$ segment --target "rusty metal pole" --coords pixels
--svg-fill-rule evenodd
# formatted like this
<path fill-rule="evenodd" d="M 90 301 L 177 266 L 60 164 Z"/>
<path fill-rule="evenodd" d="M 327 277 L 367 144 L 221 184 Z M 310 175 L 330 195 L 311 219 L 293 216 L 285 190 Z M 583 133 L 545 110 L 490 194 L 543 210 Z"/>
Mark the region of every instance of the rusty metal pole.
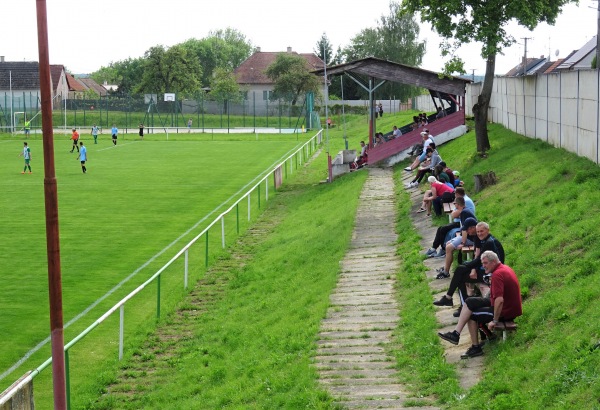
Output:
<path fill-rule="evenodd" d="M 52 104 L 49 60 L 46 0 L 36 0 L 38 37 L 40 86 L 41 94 L 42 124 L 44 167 L 45 176 L 44 182 L 48 272 L 49 298 L 52 354 L 54 405 L 55 410 L 66 410 L 66 386 L 64 352 L 64 341 L 62 293 L 59 238 L 57 185 L 55 175 L 55 169 L 53 139 Z"/>

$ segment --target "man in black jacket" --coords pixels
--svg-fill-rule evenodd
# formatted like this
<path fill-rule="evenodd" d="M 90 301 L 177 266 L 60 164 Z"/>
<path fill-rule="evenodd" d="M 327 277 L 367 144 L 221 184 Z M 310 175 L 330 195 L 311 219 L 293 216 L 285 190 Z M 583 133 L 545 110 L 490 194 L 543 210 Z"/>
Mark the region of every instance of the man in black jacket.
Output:
<path fill-rule="evenodd" d="M 442 296 L 439 300 L 433 303 L 437 306 L 453 306 L 452 295 L 458 288 L 461 306 L 464 304 L 464 300 L 467 298 L 466 283 L 474 283 L 485 282 L 485 272 L 482 265 L 480 256 L 486 251 L 492 251 L 497 254 L 500 261 L 504 264 L 505 255 L 504 250 L 500 241 L 490 234 L 489 225 L 485 222 L 479 222 L 476 226 L 476 234 L 474 259 L 463 264 L 457 267 L 452 278 L 446 295 Z"/>

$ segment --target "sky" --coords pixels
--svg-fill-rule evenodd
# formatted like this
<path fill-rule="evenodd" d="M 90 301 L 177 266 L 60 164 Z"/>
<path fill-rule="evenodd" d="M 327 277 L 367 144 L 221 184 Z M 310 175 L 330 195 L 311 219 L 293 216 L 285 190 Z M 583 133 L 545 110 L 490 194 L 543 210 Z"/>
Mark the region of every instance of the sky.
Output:
<path fill-rule="evenodd" d="M 90 73 L 113 62 L 142 56 L 150 47 L 160 44 L 168 47 L 192 38 L 202 39 L 212 31 L 229 27 L 236 29 L 263 51 L 284 51 L 289 47 L 300 53 L 312 52 L 324 32 L 335 50 L 339 46 L 344 47 L 363 29 L 376 27 L 381 15 L 389 15 L 389 0 L 373 0 L 354 7 L 352 2 L 312 0 L 293 2 L 277 0 L 221 0 L 214 2 L 191 0 L 147 1 L 123 0 L 84 1 L 80 0 L 47 0 L 48 29 L 50 64 L 62 64 L 73 74 Z M 496 74 L 503 74 L 518 64 L 524 53 L 524 38 L 527 37 L 527 57 L 551 56 L 552 60 L 565 57 L 573 50 L 581 47 L 596 34 L 598 23 L 597 1 L 581 0 L 579 6 L 567 5 L 553 27 L 542 23 L 532 32 L 515 24 L 510 24 L 508 30 L 519 42 L 497 57 Z M 38 61 L 36 0 L 1 0 L 3 18 L 0 27 L 0 56 L 4 56 L 6 61 Z M 427 40 L 427 50 L 421 68 L 440 72 L 444 62 L 439 51 L 439 38 L 427 23 L 420 23 L 420 40 Z M 481 75 L 485 74 L 485 61 L 480 57 L 481 46 L 475 43 L 460 49 L 458 54 L 465 60 L 465 68 L 469 74 Z"/>

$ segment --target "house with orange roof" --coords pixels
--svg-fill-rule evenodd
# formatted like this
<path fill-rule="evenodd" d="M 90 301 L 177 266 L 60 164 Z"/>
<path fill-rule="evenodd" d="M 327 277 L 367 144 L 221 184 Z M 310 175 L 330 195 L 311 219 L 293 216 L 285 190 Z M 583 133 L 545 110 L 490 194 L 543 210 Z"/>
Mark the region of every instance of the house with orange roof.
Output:
<path fill-rule="evenodd" d="M 269 78 L 266 74 L 267 68 L 274 62 L 279 54 L 284 53 L 288 53 L 302 56 L 306 61 L 310 71 L 323 68 L 324 63 L 318 56 L 313 53 L 298 53 L 292 50 L 289 46 L 285 52 L 264 52 L 258 47 L 255 52 L 237 67 L 234 71 L 238 84 L 247 91 L 249 96 L 254 95 L 255 101 L 266 101 L 271 99 L 272 94 L 274 87 L 274 81 Z"/>

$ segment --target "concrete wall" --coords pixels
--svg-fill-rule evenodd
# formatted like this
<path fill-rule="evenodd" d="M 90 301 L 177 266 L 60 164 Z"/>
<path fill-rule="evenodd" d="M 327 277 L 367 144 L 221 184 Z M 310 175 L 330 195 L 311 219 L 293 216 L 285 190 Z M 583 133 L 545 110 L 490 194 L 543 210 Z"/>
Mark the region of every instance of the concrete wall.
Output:
<path fill-rule="evenodd" d="M 600 70 L 575 70 L 543 75 L 535 75 L 523 77 L 495 77 L 489 111 L 489 121 L 502 124 L 507 128 L 528 137 L 545 141 L 554 146 L 569 151 L 600 164 L 600 134 L 599 130 L 600 104 Z M 481 83 L 467 85 L 466 108 L 466 116 L 472 116 L 472 107 L 481 89 Z"/>

